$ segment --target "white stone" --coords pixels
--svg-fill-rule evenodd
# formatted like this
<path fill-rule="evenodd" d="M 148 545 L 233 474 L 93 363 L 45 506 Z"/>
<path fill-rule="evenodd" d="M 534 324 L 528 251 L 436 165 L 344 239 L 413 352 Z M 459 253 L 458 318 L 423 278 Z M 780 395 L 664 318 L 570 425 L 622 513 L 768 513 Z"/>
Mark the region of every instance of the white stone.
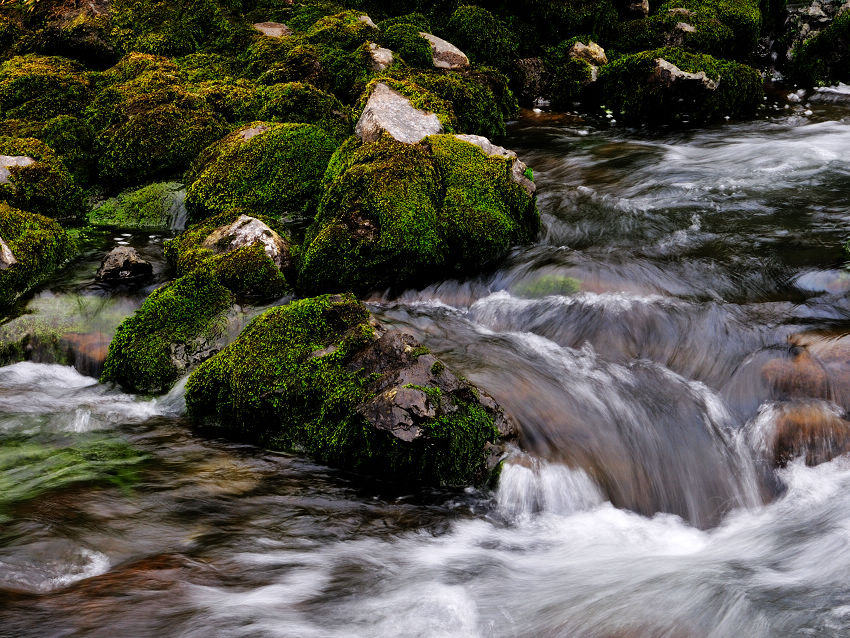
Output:
<path fill-rule="evenodd" d="M 358 17 L 359 21 L 364 23 L 369 26 L 375 29 L 378 29 L 377 25 L 376 25 L 368 15 L 363 14 Z"/>
<path fill-rule="evenodd" d="M 282 23 L 274 22 L 259 22 L 252 25 L 254 29 L 269 37 L 276 38 L 281 38 L 291 36 L 293 32 L 288 26 Z"/>
<path fill-rule="evenodd" d="M 392 65 L 394 58 L 393 52 L 389 49 L 381 47 L 374 43 L 369 43 L 368 48 L 372 63 L 373 70 L 377 71 L 381 71 L 386 69 Z"/>
<path fill-rule="evenodd" d="M 443 126 L 435 114 L 416 109 L 407 98 L 383 83 L 378 83 L 373 89 L 362 114 L 355 127 L 355 132 L 364 142 L 376 141 L 384 131 L 399 141 L 410 144 L 417 143 L 426 137 L 443 132 Z"/>
<path fill-rule="evenodd" d="M 0 184 L 4 184 L 10 182 L 11 172 L 10 168 L 17 167 L 24 167 L 29 166 L 35 163 L 35 161 L 32 157 L 24 156 L 14 156 L 0 155 Z"/>
<path fill-rule="evenodd" d="M 468 57 L 459 49 L 449 42 L 431 34 L 420 31 L 420 35 L 426 39 L 431 44 L 433 63 L 436 68 L 453 69 L 468 67 L 470 63 Z"/>
<path fill-rule="evenodd" d="M 262 245 L 266 253 L 281 271 L 287 269 L 290 264 L 289 246 L 281 236 L 260 220 L 246 215 L 241 215 L 232 224 L 218 228 L 209 235 L 202 244 L 204 248 L 209 248 L 219 254 L 233 251 L 244 246 L 250 246 L 258 243 Z"/>
<path fill-rule="evenodd" d="M 4 270 L 17 263 L 18 263 L 11 250 L 0 236 L 0 270 Z"/>

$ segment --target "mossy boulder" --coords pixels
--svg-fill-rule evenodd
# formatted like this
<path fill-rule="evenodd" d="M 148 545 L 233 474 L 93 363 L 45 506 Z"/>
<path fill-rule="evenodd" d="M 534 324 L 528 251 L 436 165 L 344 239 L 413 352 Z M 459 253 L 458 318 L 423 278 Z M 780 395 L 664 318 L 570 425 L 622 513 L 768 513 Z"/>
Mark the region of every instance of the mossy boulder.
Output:
<path fill-rule="evenodd" d="M 707 121 L 727 117 L 751 116 L 763 101 L 763 82 L 758 70 L 743 64 L 714 58 L 707 55 L 688 53 L 673 46 L 621 57 L 601 69 L 599 79 L 603 102 L 620 117 L 631 122 L 666 123 L 680 120 Z"/>
<path fill-rule="evenodd" d="M 346 11 L 340 13 L 320 18 L 307 30 L 305 38 L 308 43 L 315 45 L 319 44 L 350 51 L 354 50 L 366 43 L 377 39 L 379 31 L 377 27 L 368 16 L 358 11 Z"/>
<path fill-rule="evenodd" d="M 204 150 L 185 178 L 188 186 L 187 203 L 191 219 L 199 220 L 214 214 L 236 210 L 248 214 L 256 213 L 296 221 L 305 216 L 312 217 L 321 195 L 320 183 L 328 163 L 338 144 L 324 129 L 308 124 L 282 124 L 255 122 L 241 128 Z"/>
<path fill-rule="evenodd" d="M 95 226 L 105 226 L 126 229 L 168 230 L 185 211 L 185 190 L 182 184 L 177 182 L 162 182 L 148 185 L 139 189 L 129 190 L 103 202 L 88 214 L 88 222 Z"/>
<path fill-rule="evenodd" d="M 515 35 L 501 20 L 485 9 L 474 5 L 463 5 L 452 14 L 447 23 L 445 29 L 448 38 L 468 55 L 472 63 L 492 66 L 501 69 L 508 69 L 518 56 L 519 46 Z"/>
<path fill-rule="evenodd" d="M 336 97 L 309 84 L 297 82 L 260 87 L 261 108 L 254 119 L 270 122 L 304 123 L 317 125 L 332 137 L 340 142 L 351 133 L 351 125 L 349 111 Z"/>
<path fill-rule="evenodd" d="M 33 55 L 24 55 L 7 60 L 0 67 L 0 115 L 5 118 L 45 120 L 61 114 L 77 115 L 81 112 L 89 98 L 90 83 L 88 78 L 80 66 L 64 58 Z"/>
<path fill-rule="evenodd" d="M 65 165 L 45 143 L 33 138 L 0 137 L 0 198 L 15 207 L 64 221 L 72 221 L 80 217 L 83 211 L 83 193 L 73 180 Z"/>
<path fill-rule="evenodd" d="M 27 293 L 50 277 L 57 268 L 72 257 L 76 249 L 74 242 L 56 221 L 40 215 L 22 211 L 0 201 L 0 313 L 5 313 L 20 296 Z"/>
<path fill-rule="evenodd" d="M 578 36 L 569 39 L 548 50 L 544 59 L 548 84 L 546 88 L 552 107 L 559 109 L 567 109 L 578 103 L 589 100 L 592 93 L 591 87 L 598 76 L 598 67 L 585 58 L 574 54 L 574 46 L 589 46 L 594 44 L 589 37 Z"/>
<path fill-rule="evenodd" d="M 255 441 L 272 448 L 303 450 L 324 463 L 410 485 L 433 486 L 483 485 L 494 475 L 504 451 L 504 442 L 517 434 L 514 426 L 492 399 L 455 375 L 409 336 L 383 326 L 351 294 L 304 299 L 270 310 L 251 322 L 236 341 L 194 371 L 187 382 L 186 402 L 191 417 L 214 424 L 230 435 Z"/>
<path fill-rule="evenodd" d="M 850 9 L 845 9 L 824 29 L 806 40 L 794 50 L 790 68 L 792 77 L 798 82 L 809 87 L 850 81 Z"/>
<path fill-rule="evenodd" d="M 389 25 L 381 32 L 380 43 L 385 47 L 391 50 L 407 64 L 414 67 L 429 68 L 433 65 L 431 45 L 421 34 L 422 28 L 414 24 L 400 22 Z"/>
<path fill-rule="evenodd" d="M 451 135 L 434 135 L 417 144 L 404 144 L 386 136 L 373 143 L 360 143 L 356 137 L 342 146 L 331 161 L 325 179 L 328 185 L 314 222 L 308 230 L 302 251 L 299 284 L 307 291 L 366 290 L 424 284 L 439 279 L 475 272 L 500 261 L 514 244 L 530 241 L 538 232 L 539 218 L 533 197 L 514 179 L 515 158 L 488 156 L 480 147 Z"/>
<path fill-rule="evenodd" d="M 185 170 L 202 149 L 226 132 L 226 121 L 213 111 L 202 95 L 189 90 L 181 81 L 175 64 L 157 57 L 134 54 L 111 70 L 104 78 L 105 85 L 87 110 L 88 120 L 97 131 L 95 145 L 98 156 L 98 177 L 112 186 L 144 182 L 156 177 L 172 175 Z"/>
<path fill-rule="evenodd" d="M 284 295 L 287 281 L 261 245 L 249 245 L 204 259 L 194 270 L 152 293 L 137 312 L 120 324 L 110 345 L 101 380 L 116 383 L 129 391 L 156 394 L 166 392 L 181 376 L 222 348 L 228 341 L 234 303 L 240 298 L 257 299 L 271 299 Z"/>

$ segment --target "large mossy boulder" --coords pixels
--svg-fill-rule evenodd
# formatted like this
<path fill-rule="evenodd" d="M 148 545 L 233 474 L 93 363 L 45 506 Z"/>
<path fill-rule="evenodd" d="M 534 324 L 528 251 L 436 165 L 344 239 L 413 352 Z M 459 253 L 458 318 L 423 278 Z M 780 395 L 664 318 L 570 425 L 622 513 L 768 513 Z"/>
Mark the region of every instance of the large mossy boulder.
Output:
<path fill-rule="evenodd" d="M 379 32 L 377 27 L 368 16 L 358 11 L 347 11 L 340 13 L 323 17 L 316 21 L 307 31 L 305 40 L 309 43 L 316 45 L 323 45 L 351 51 L 358 48 L 364 44 L 377 39 Z"/>
<path fill-rule="evenodd" d="M 254 122 L 239 129 L 203 151 L 185 178 L 188 186 L 187 203 L 191 219 L 200 220 L 219 213 L 237 210 L 247 214 L 260 214 L 297 221 L 306 216 L 312 218 L 321 194 L 320 184 L 328 163 L 337 146 L 337 141 L 322 128 L 308 124 Z"/>
<path fill-rule="evenodd" d="M 185 190 L 182 184 L 177 182 L 159 182 L 137 189 L 126 191 L 101 203 L 88 214 L 88 222 L 94 226 L 104 226 L 125 229 L 168 230 L 178 224 L 181 217 L 185 217 Z"/>
<path fill-rule="evenodd" d="M 0 198 L 13 206 L 63 221 L 72 221 L 78 219 L 83 211 L 83 193 L 73 180 L 65 165 L 45 143 L 33 138 L 0 137 Z"/>
<path fill-rule="evenodd" d="M 192 372 L 185 389 L 190 416 L 215 424 L 227 433 L 279 449 L 302 449 L 324 463 L 410 485 L 448 486 L 485 484 L 494 474 L 504 451 L 504 442 L 517 434 L 514 426 L 492 399 L 455 375 L 409 336 L 381 325 L 359 301 L 349 294 L 304 299 L 268 311 L 250 323 L 237 340 Z"/>
<path fill-rule="evenodd" d="M 97 132 L 95 146 L 98 157 L 98 177 L 113 186 L 144 182 L 156 177 L 172 175 L 184 171 L 201 150 L 226 132 L 226 124 L 223 118 L 212 110 L 202 95 L 190 90 L 181 80 L 178 67 L 169 61 L 155 56 L 133 54 L 105 73 L 101 81 L 102 89 L 87 109 L 88 119 Z"/>
<path fill-rule="evenodd" d="M 679 121 L 702 122 L 728 117 L 740 117 L 753 115 L 763 100 L 763 87 L 761 75 L 756 69 L 739 63 L 717 59 L 707 55 L 693 54 L 671 47 L 621 57 L 601 69 L 599 79 L 603 102 L 621 118 L 631 122 L 664 123 Z"/>
<path fill-rule="evenodd" d="M 429 136 L 419 144 L 403 144 L 386 135 L 374 142 L 364 143 L 353 137 L 332 157 L 325 180 L 327 187 L 314 223 L 309 227 L 301 255 L 299 285 L 309 291 L 367 290 L 414 285 L 481 270 L 503 258 L 512 246 L 533 239 L 540 225 L 534 198 L 515 177 L 516 158 L 487 155 L 479 146 L 450 135 Z"/>
<path fill-rule="evenodd" d="M 850 8 L 845 8 L 826 28 L 812 36 L 794 49 L 791 64 L 791 75 L 798 82 L 809 87 L 850 81 Z"/>
<path fill-rule="evenodd" d="M 487 65 L 507 70 L 518 56 L 519 46 L 516 37 L 501 20 L 485 9 L 474 5 L 462 5 L 452 14 L 446 25 L 446 32 L 450 40 L 468 55 L 473 63 Z"/>
<path fill-rule="evenodd" d="M 90 84 L 89 79 L 80 66 L 64 58 L 33 55 L 24 55 L 7 60 L 0 67 L 0 115 L 4 118 L 46 120 L 61 114 L 78 115 L 84 108 L 89 98 Z"/>
<path fill-rule="evenodd" d="M 73 256 L 76 249 L 73 241 L 57 222 L 44 216 L 19 210 L 10 206 L 4 202 L 0 202 L 0 315 L 6 312 L 17 299 L 45 281 L 61 265 Z"/>

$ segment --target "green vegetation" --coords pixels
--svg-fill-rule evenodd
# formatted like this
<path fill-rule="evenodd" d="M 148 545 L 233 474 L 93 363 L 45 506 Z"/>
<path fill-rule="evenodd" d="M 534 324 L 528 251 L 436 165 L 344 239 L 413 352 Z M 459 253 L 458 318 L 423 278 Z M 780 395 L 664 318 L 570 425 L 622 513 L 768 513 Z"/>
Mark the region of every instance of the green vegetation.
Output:
<path fill-rule="evenodd" d="M 532 196 L 511 179 L 511 160 L 487 156 L 478 147 L 448 135 L 428 137 L 421 145 L 405 145 L 386 136 L 374 143 L 359 145 L 355 142 L 344 144 L 330 163 L 325 179 L 328 185 L 315 221 L 308 231 L 303 250 L 299 284 L 307 291 L 366 290 L 391 286 L 415 285 L 441 278 L 479 270 L 501 259 L 512 245 L 534 238 L 540 222 Z"/>
<path fill-rule="evenodd" d="M 451 41 L 468 55 L 473 63 L 488 65 L 501 69 L 508 69 L 518 56 L 518 43 L 515 35 L 495 16 L 485 9 L 472 5 L 465 5 L 458 8 L 451 16 L 446 25 L 447 35 Z"/>
<path fill-rule="evenodd" d="M 792 64 L 792 75 L 799 82 L 809 87 L 840 82 L 850 82 L 850 9 L 844 9 L 827 28 L 808 39 L 795 49 Z"/>
<path fill-rule="evenodd" d="M 444 397 L 439 387 L 410 387 L 424 393 L 428 402 L 452 401 L 453 411 L 435 410 L 436 416 L 418 423 L 424 434 L 408 443 L 369 423 L 360 408 L 374 396 L 374 387 L 382 376 L 365 369 L 356 357 L 376 339 L 368 310 L 350 294 L 300 300 L 270 310 L 254 320 L 233 343 L 198 368 L 188 379 L 186 399 L 190 415 L 201 420 L 215 417 L 215 423 L 227 432 L 274 448 L 304 450 L 322 462 L 399 481 L 435 485 L 459 485 L 484 482 L 489 473 L 486 467 L 486 445 L 500 437 L 492 417 L 476 401 Z"/>
<path fill-rule="evenodd" d="M 88 214 L 89 223 L 96 226 L 107 226 L 131 229 L 165 230 L 169 229 L 177 208 L 184 196 L 181 192 L 183 188 L 182 184 L 175 182 L 165 182 L 148 185 L 139 189 L 127 191 L 102 203 Z"/>
<path fill-rule="evenodd" d="M 384 27 L 381 33 L 380 44 L 393 51 L 395 56 L 399 56 L 407 64 L 414 67 L 429 68 L 433 66 L 432 50 L 429 42 L 420 35 L 422 28 L 414 24 L 400 22 Z"/>
<path fill-rule="evenodd" d="M 758 71 L 744 64 L 717 59 L 707 55 L 689 53 L 673 47 L 659 49 L 621 57 L 601 69 L 599 78 L 604 103 L 616 113 L 629 121 L 666 122 L 685 117 L 698 121 L 717 119 L 725 116 L 736 117 L 752 115 L 761 103 L 763 95 L 762 80 Z M 674 84 L 672 88 L 650 79 L 659 57 L 688 73 L 703 73 L 718 85 L 714 90 L 702 90 L 693 82 Z"/>
<path fill-rule="evenodd" d="M 311 44 L 328 46 L 349 51 L 353 51 L 369 41 L 376 41 L 379 32 L 375 25 L 369 21 L 367 16 L 358 11 L 346 11 L 332 15 L 323 17 L 317 20 L 306 32 L 306 41 Z"/>
<path fill-rule="evenodd" d="M 89 97 L 89 80 L 79 65 L 63 58 L 32 55 L 25 55 L 8 60 L 0 66 L 0 114 L 5 118 L 45 120 L 61 114 L 78 115 L 84 107 Z"/>
<path fill-rule="evenodd" d="M 0 203 L 0 237 L 9 249 L 17 262 L 4 269 L 0 269 L 0 313 L 5 313 L 20 295 L 25 294 L 44 281 L 62 264 L 72 257 L 76 249 L 73 242 L 57 222 L 40 215 L 26 212 L 11 207 L 5 203 Z"/>
<path fill-rule="evenodd" d="M 252 215 L 257 214 L 294 219 L 313 214 L 320 196 L 319 185 L 329 160 L 338 143 L 322 129 L 308 124 L 276 124 L 256 122 L 239 129 L 203 151 L 186 177 L 188 187 L 187 202 L 192 220 L 199 220 L 218 213 L 236 210 Z"/>

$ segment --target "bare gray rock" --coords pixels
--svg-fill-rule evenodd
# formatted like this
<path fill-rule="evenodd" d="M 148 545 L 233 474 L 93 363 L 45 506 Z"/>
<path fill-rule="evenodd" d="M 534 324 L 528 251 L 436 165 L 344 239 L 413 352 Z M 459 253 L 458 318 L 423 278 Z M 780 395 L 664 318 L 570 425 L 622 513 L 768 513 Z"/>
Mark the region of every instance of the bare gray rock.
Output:
<path fill-rule="evenodd" d="M 267 254 L 281 271 L 288 271 L 292 266 L 289 242 L 260 220 L 246 215 L 242 215 L 230 225 L 221 227 L 212 232 L 204 241 L 202 246 L 210 249 L 219 254 L 230 252 L 239 248 L 256 244 L 261 244 Z"/>
<path fill-rule="evenodd" d="M 389 49 L 381 47 L 374 43 L 369 43 L 368 49 L 372 62 L 372 68 L 376 71 L 381 71 L 386 69 L 392 65 L 394 58 L 393 52 Z"/>
<path fill-rule="evenodd" d="M 355 127 L 355 132 L 365 143 L 377 140 L 383 132 L 387 132 L 398 141 L 411 144 L 417 143 L 426 137 L 444 131 L 437 115 L 414 108 L 407 98 L 383 83 L 378 83 L 373 89 L 362 114 Z"/>
<path fill-rule="evenodd" d="M 96 274 L 96 280 L 103 282 L 125 284 L 138 284 L 149 280 L 153 274 L 153 267 L 151 263 L 143 259 L 134 248 L 127 246 L 118 246 L 108 253 L 103 260 Z"/>
<path fill-rule="evenodd" d="M 656 66 L 650 78 L 650 82 L 654 82 L 668 88 L 683 88 L 690 91 L 694 90 L 711 92 L 717 89 L 718 83 L 712 80 L 706 76 L 705 72 L 692 73 L 683 71 L 676 66 L 662 58 L 657 58 L 655 61 Z"/>
<path fill-rule="evenodd" d="M 239 136 L 242 140 L 246 141 L 251 139 L 268 131 L 269 130 L 269 126 L 265 124 L 259 124 L 259 125 L 250 127 L 246 127 L 239 131 Z"/>
<path fill-rule="evenodd" d="M 35 163 L 35 159 L 28 156 L 14 156 L 0 155 L 0 184 L 9 183 L 11 175 L 11 169 L 17 167 L 26 167 Z"/>
<path fill-rule="evenodd" d="M 269 37 L 276 38 L 281 38 L 291 36 L 293 32 L 287 25 L 277 22 L 259 22 L 252 25 L 254 29 Z"/>
<path fill-rule="evenodd" d="M 11 250 L 4 240 L 0 236 L 0 270 L 4 270 L 7 269 L 18 262 Z"/>
<path fill-rule="evenodd" d="M 456 69 L 468 67 L 470 63 L 468 57 L 459 49 L 449 42 L 430 33 L 420 32 L 420 35 L 426 39 L 431 44 L 433 63 L 436 68 L 449 69 Z"/>
<path fill-rule="evenodd" d="M 486 137 L 475 135 L 462 134 L 456 136 L 457 138 L 477 146 L 483 150 L 488 156 L 492 156 L 503 157 L 512 160 L 511 178 L 515 182 L 522 186 L 530 196 L 536 192 L 536 184 L 525 175 L 528 168 L 526 164 L 520 160 L 515 152 L 500 146 L 494 144 Z"/>

